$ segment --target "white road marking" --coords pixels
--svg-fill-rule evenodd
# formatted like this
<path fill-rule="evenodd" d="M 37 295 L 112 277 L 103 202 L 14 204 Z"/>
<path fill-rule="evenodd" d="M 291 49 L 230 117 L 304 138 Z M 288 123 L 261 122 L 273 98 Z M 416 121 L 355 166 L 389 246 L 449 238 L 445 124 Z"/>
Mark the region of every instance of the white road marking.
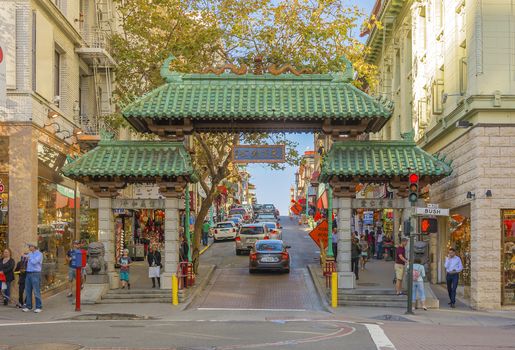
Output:
<path fill-rule="evenodd" d="M 371 336 L 371 337 L 375 344 L 377 349 L 380 350 L 395 350 L 396 348 L 384 332 L 382 328 L 378 325 L 374 324 L 364 324 L 368 330 Z"/>
<path fill-rule="evenodd" d="M 308 311 L 305 309 L 270 309 L 262 308 L 264 309 L 256 308 L 214 308 L 208 307 L 206 308 L 197 308 L 197 310 L 204 311 L 257 311 L 278 312 L 289 312 L 287 311 L 296 312 L 301 312 Z"/>

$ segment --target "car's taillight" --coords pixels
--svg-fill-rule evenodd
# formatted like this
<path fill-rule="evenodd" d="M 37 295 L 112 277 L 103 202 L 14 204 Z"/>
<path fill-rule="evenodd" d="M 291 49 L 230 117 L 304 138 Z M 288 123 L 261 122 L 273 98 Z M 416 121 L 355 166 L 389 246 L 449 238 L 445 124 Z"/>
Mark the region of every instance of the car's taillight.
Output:
<path fill-rule="evenodd" d="M 265 236 L 264 239 L 267 240 L 269 239 L 269 236 Z"/>
<path fill-rule="evenodd" d="M 215 229 L 214 232 L 216 234 L 219 232 Z"/>
<path fill-rule="evenodd" d="M 257 254 L 255 253 L 250 253 L 249 258 L 250 256 L 250 260 L 257 260 Z"/>
<path fill-rule="evenodd" d="M 236 232 L 236 229 L 235 228 L 231 229 L 234 231 L 232 232 Z"/>
<path fill-rule="evenodd" d="M 241 241 L 241 238 L 240 237 L 236 237 L 235 240 L 236 241 Z"/>
<path fill-rule="evenodd" d="M 287 252 L 282 252 L 282 259 L 284 260 L 288 260 L 289 258 L 289 253 Z"/>

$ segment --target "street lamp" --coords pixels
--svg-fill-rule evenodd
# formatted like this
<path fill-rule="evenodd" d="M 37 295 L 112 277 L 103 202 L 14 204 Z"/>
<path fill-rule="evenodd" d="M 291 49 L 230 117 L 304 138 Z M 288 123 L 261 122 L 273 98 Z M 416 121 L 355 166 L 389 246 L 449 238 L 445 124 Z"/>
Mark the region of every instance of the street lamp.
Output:
<path fill-rule="evenodd" d="M 298 200 L 298 192 L 299 178 L 299 174 L 297 171 L 295 174 L 295 188 L 294 199 L 297 200 Z"/>

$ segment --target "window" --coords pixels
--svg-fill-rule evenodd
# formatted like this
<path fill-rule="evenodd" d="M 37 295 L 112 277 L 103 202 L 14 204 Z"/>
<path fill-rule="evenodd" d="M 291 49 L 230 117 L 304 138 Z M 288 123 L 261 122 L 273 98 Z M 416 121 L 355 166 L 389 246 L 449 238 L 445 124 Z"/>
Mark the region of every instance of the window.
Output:
<path fill-rule="evenodd" d="M 443 28 L 444 22 L 444 1 L 442 0 L 436 0 L 435 3 L 435 22 L 437 34 Z"/>
<path fill-rule="evenodd" d="M 432 113 L 438 115 L 443 113 L 443 101 L 442 101 L 444 90 L 444 84 L 443 79 L 437 79 L 433 82 L 432 89 Z"/>
<path fill-rule="evenodd" d="M 460 57 L 458 71 L 459 69 L 459 82 L 460 94 L 464 95 L 466 93 L 467 89 L 467 78 L 468 74 L 467 67 L 466 46 L 466 42 L 464 41 L 460 46 L 458 50 L 459 52 Z"/>
<path fill-rule="evenodd" d="M 32 11 L 32 48 L 31 46 L 32 54 L 32 90 L 36 92 L 36 66 L 37 68 L 36 59 L 36 11 Z"/>
<path fill-rule="evenodd" d="M 61 67 L 61 55 L 59 51 L 55 50 L 54 51 L 54 95 L 55 97 L 59 96 L 60 98 L 61 84 L 61 71 L 60 73 Z M 59 99 L 57 99 L 53 102 L 58 106 L 59 106 Z"/>

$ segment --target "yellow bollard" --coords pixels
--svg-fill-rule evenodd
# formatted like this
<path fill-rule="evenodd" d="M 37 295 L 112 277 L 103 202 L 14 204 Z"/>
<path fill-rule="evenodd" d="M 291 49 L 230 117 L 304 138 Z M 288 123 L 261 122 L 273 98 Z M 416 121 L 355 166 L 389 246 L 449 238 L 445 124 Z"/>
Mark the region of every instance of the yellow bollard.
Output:
<path fill-rule="evenodd" d="M 178 295 L 178 279 L 176 274 L 172 274 L 172 303 L 173 305 L 177 305 L 179 304 Z"/>
<path fill-rule="evenodd" d="M 337 273 L 335 272 L 333 272 L 331 278 L 331 303 L 333 308 L 337 308 L 338 306 L 338 280 Z"/>

